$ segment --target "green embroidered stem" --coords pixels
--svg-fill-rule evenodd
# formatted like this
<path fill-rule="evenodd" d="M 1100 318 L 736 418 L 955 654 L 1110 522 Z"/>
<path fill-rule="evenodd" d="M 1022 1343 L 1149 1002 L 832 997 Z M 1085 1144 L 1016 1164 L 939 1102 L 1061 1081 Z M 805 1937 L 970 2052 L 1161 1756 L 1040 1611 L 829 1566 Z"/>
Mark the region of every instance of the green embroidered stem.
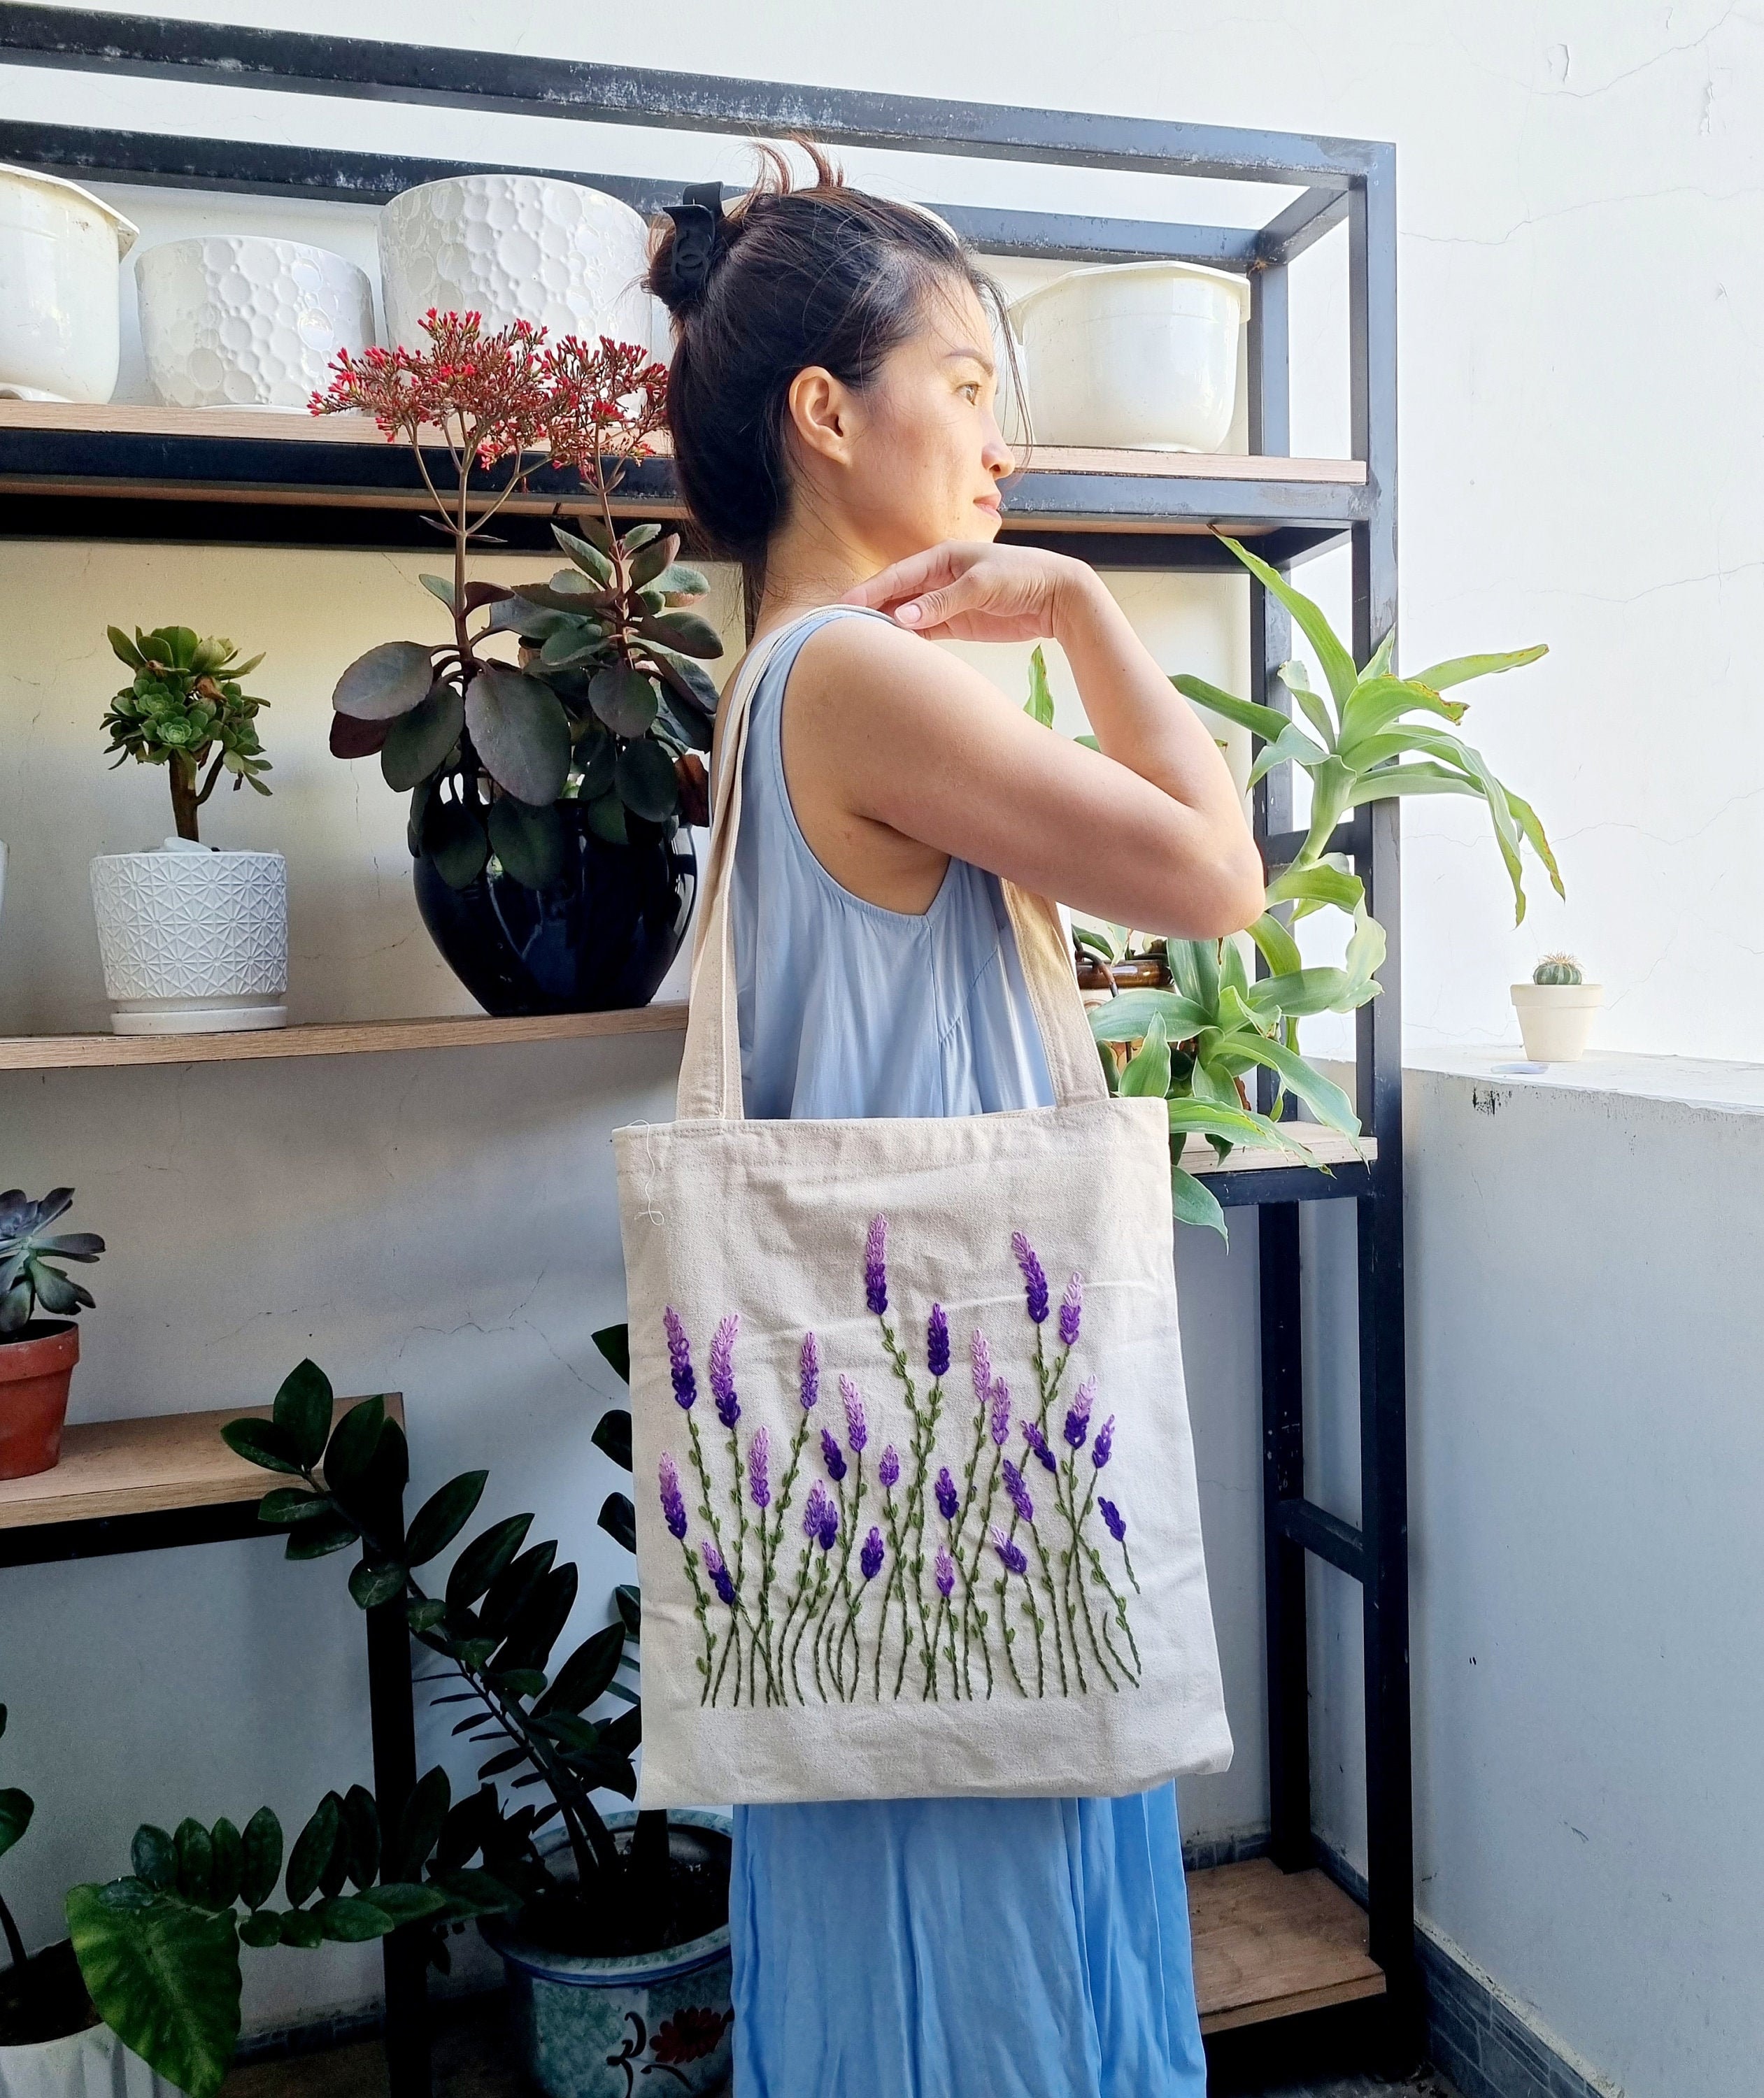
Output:
<path fill-rule="evenodd" d="M 796 1683 L 799 1701 L 805 1702 L 796 1674 L 797 1658 L 805 1634 L 814 1629 L 814 1635 L 810 1642 L 815 1688 L 823 1704 L 828 1701 L 822 1678 L 818 1630 L 816 1616 L 826 1584 L 827 1571 L 827 1555 L 823 1553 L 817 1569 L 814 1591 L 791 1650 L 790 1670 L 792 1682 Z"/>
<path fill-rule="evenodd" d="M 1132 1565 L 1130 1552 L 1123 1538 L 1121 1546 L 1126 1571 L 1136 1594 L 1142 1592 Z"/>
<path fill-rule="evenodd" d="M 789 1688 L 793 1685 L 793 1675 L 787 1679 L 787 1651 L 791 1626 L 804 1595 L 814 1544 L 812 1539 L 804 1544 L 794 1591 L 778 1631 L 775 1662 L 780 1701 L 788 1705 Z M 798 1704 L 804 1702 L 799 1686 L 796 1688 Z"/>
<path fill-rule="evenodd" d="M 695 1596 L 695 1613 L 705 1640 L 705 1656 L 698 1664 L 704 1678 L 701 1705 L 709 1701 L 711 1692 L 711 1666 L 717 1638 L 711 1629 L 709 1617 L 709 1599 L 700 1582 L 697 1558 L 682 1538 L 681 1544 L 683 1560 Z"/>
<path fill-rule="evenodd" d="M 1105 1612 L 1103 1621 L 1104 1637 L 1118 1665 L 1136 1686 L 1143 1665 L 1128 1617 L 1125 1600 L 1108 1579 L 1099 1554 L 1095 1547 L 1087 1546 L 1094 1582 L 1105 1590 L 1112 1604 L 1116 1623 L 1126 1635 L 1132 1654 L 1134 1665 L 1132 1670 L 1127 1670 L 1108 1634 L 1108 1616 Z"/>
<path fill-rule="evenodd" d="M 1099 1669 L 1112 1692 L 1119 1688 L 1098 1644 L 1095 1630 L 1083 1592 L 1083 1578 L 1079 1562 L 1083 1548 L 1080 1518 L 1076 1508 L 1076 1451 L 1068 1457 L 1065 1470 L 1065 1488 L 1062 1498 L 1062 1509 L 1069 1526 L 1072 1543 L 1064 1557 L 1064 1584 L 1068 1622 L 1073 1624 L 1073 1638 L 1075 1655 L 1077 1650 L 1075 1616 L 1082 1615 L 1092 1653 Z M 1077 1591 L 1076 1611 L 1073 1598 L 1074 1586 Z"/>
<path fill-rule="evenodd" d="M 1014 1654 L 1015 1628 L 1009 1624 L 1007 1604 L 1007 1576 L 1002 1575 L 994 1585 L 998 1600 L 1001 1632 L 1005 1656 L 1013 1680 L 1020 1693 L 1026 1698 L 1029 1693 L 1019 1672 Z"/>
<path fill-rule="evenodd" d="M 884 1521 L 891 1555 L 890 1578 L 885 1585 L 875 1657 L 874 1699 L 880 1703 L 882 1653 L 886 1635 L 890 1596 L 898 1591 L 902 1637 L 902 1650 L 893 1696 L 900 1697 L 909 1653 L 912 1642 L 903 1560 L 896 1525 L 892 1490 L 884 1490 Z"/>
<path fill-rule="evenodd" d="M 726 1565 L 730 1564 L 714 1507 L 713 1494 L 695 1414 L 689 1410 L 687 1414 L 694 1470 L 704 1495 L 698 1512 L 710 1530 L 712 1541 Z M 717 1666 L 709 1702 L 716 1705 L 731 1652 L 739 1651 L 738 1625 L 732 1611 L 729 1638 Z M 735 1702 L 739 1703 L 741 1667 L 738 1662 L 735 1681 L 736 1690 Z"/>

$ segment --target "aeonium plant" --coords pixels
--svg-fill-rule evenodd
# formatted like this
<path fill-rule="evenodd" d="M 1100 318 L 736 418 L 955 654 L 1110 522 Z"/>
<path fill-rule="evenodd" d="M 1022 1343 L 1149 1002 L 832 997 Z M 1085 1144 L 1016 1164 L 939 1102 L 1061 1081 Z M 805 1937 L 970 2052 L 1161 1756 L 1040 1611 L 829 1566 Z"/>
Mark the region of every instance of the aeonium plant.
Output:
<path fill-rule="evenodd" d="M 335 691 L 331 750 L 349 759 L 378 753 L 388 785 L 412 794 L 408 841 L 455 888 L 476 880 L 493 854 L 505 873 L 529 887 L 545 888 L 562 874 L 577 827 L 615 845 L 704 819 L 704 766 L 718 695 L 701 662 L 722 654 L 720 636 L 691 608 L 709 589 L 703 574 L 676 561 L 680 541 L 654 521 L 617 530 L 609 500 L 629 461 L 646 457 L 665 417 L 666 371 L 640 347 L 603 337 L 593 347 L 523 322 L 485 334 L 478 314 L 429 312 L 423 324 L 429 347 L 340 354 L 329 388 L 311 401 L 313 413 L 367 412 L 388 437 L 408 442 L 454 549 L 452 575 L 421 578 L 448 608 L 454 631 L 443 643 L 393 641 L 373 647 L 344 671 Z M 552 527 L 568 567 L 518 588 L 468 578 L 467 558 L 503 507 L 542 463 L 574 470 L 596 511 Z M 518 649 L 517 661 L 490 652 L 502 636 Z M 451 481 L 437 483 L 431 467 L 445 457 Z"/>
<path fill-rule="evenodd" d="M 100 725 L 112 737 L 108 753 L 117 753 L 114 770 L 129 760 L 167 767 L 176 835 L 199 843 L 199 812 L 225 774 L 230 775 L 235 792 L 247 783 L 262 796 L 271 792 L 260 775 L 270 768 L 258 738 L 255 718 L 269 703 L 244 691 L 242 680 L 264 660 L 261 653 L 240 663 L 235 643 L 223 638 L 199 636 L 192 628 L 166 625 L 147 633 L 136 628 L 134 640 L 114 625 L 106 630 L 114 653 L 133 674 L 132 682 L 113 696 Z"/>

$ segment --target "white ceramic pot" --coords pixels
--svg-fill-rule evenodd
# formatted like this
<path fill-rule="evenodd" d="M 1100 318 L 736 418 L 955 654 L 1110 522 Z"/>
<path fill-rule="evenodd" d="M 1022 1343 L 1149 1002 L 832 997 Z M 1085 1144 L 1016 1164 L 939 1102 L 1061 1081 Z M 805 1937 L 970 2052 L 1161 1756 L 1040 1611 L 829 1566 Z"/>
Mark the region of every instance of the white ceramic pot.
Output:
<path fill-rule="evenodd" d="M 169 839 L 160 851 L 98 856 L 91 863 L 92 893 L 107 993 L 112 1003 L 112 1029 L 118 1034 L 206 1033 L 279 1027 L 286 1024 L 287 943 L 285 860 L 278 853 L 213 850 Z"/>
<path fill-rule="evenodd" d="M 647 230 L 641 215 L 609 194 L 584 186 L 535 174 L 483 173 L 428 183 L 396 196 L 382 211 L 378 234 L 388 340 L 416 349 L 427 346 L 419 323 L 428 309 L 479 312 L 488 331 L 523 318 L 546 327 L 554 337 L 573 333 L 590 342 L 600 334 L 653 345 L 658 304 L 641 286 L 647 255 Z"/>
<path fill-rule="evenodd" d="M 138 229 L 102 200 L 68 181 L 5 164 L 0 167 L 0 397 L 102 404 L 111 399 L 119 363 L 120 261 L 136 239 Z"/>
<path fill-rule="evenodd" d="M 26 2045 L 0 2047 L 0 2098 L 182 2098 L 177 2087 L 127 2048 L 108 2026 L 98 2025 L 60 2039 Z"/>
<path fill-rule="evenodd" d="M 1528 1060 L 1541 1064 L 1579 1060 L 1585 1055 L 1595 1015 L 1604 1002 L 1604 987 L 1588 984 L 1557 985 L 1529 982 L 1510 986 Z"/>
<path fill-rule="evenodd" d="M 356 354 L 375 340 L 372 287 L 367 274 L 344 257 L 306 244 L 256 236 L 215 235 L 167 243 L 145 251 L 136 261 L 142 337 L 150 381 L 161 402 L 178 407 L 266 407 L 305 412 L 310 395 L 327 384 L 331 361 L 341 349 Z"/>
<path fill-rule="evenodd" d="M 1033 436 L 1047 445 L 1215 452 L 1228 436 L 1235 411 L 1240 329 L 1249 315 L 1249 291 L 1244 279 L 1195 265 L 1154 261 L 1080 268 L 1023 296 L 1011 308 L 1011 319 L 1025 349 Z"/>

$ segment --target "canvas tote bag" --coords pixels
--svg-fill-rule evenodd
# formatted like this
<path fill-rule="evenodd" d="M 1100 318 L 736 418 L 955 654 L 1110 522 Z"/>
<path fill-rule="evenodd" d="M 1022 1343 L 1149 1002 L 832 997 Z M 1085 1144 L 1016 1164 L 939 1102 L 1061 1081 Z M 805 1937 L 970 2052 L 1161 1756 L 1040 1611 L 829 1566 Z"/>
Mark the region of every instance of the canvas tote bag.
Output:
<path fill-rule="evenodd" d="M 744 1119 L 729 898 L 751 693 L 787 625 L 755 647 L 722 702 L 709 858 L 674 1121 L 613 1131 L 627 1282 L 643 1671 L 643 1806 L 964 1795 L 1113 1795 L 1229 1765 L 1231 1751 L 1208 1591 L 1178 1325 L 1166 1112 L 1161 1099 L 1108 1095 L 1054 905 L 1003 884 L 1054 1086 L 1056 1104 L 954 1118 Z"/>

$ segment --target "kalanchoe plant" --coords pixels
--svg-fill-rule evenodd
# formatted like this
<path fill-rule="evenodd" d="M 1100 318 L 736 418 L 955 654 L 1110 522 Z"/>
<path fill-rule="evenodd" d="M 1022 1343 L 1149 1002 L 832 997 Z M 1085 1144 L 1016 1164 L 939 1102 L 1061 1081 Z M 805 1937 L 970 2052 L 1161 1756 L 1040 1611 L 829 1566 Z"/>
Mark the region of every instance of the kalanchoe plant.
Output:
<path fill-rule="evenodd" d="M 41 1310 L 53 1317 L 71 1316 L 94 1302 L 90 1292 L 64 1273 L 57 1262 L 94 1263 L 105 1249 L 103 1239 L 89 1232 L 53 1234 L 47 1228 L 70 1207 L 74 1192 L 71 1188 L 56 1188 L 38 1200 L 32 1200 L 19 1188 L 0 1192 L 0 1342 L 18 1336 Z"/>
<path fill-rule="evenodd" d="M 217 637 L 202 638 L 188 627 L 167 626 L 129 636 L 114 625 L 107 630 L 114 653 L 133 674 L 132 683 L 114 696 L 102 722 L 119 766 L 129 760 L 167 766 L 176 832 L 180 838 L 199 842 L 199 810 L 211 797 L 223 772 L 231 774 L 235 791 L 247 784 L 266 797 L 270 791 L 260 775 L 271 768 L 258 740 L 255 718 L 269 703 L 244 692 L 241 682 L 263 659 L 261 654 L 239 663 L 234 643 Z"/>
<path fill-rule="evenodd" d="M 339 355 L 330 387 L 311 401 L 314 414 L 363 411 L 410 446 L 454 547 L 452 576 L 422 578 L 450 611 L 454 632 L 440 645 L 402 640 L 378 645 L 345 670 L 335 691 L 331 750 L 349 759 L 378 753 L 388 785 L 412 794 L 408 842 L 458 889 L 476 880 L 493 854 L 507 874 L 529 887 L 546 888 L 564 872 L 577 823 L 615 845 L 704 819 L 704 765 L 718 694 L 700 662 L 723 652 L 717 631 L 689 608 L 709 590 L 704 575 L 677 562 L 679 538 L 649 522 L 617 533 L 609 500 L 628 461 L 645 456 L 664 419 L 666 372 L 639 347 L 602 337 L 595 348 L 521 322 L 486 335 L 476 314 L 431 314 L 423 323 L 429 346 Z M 569 565 L 517 589 L 467 578 L 467 556 L 503 505 L 542 463 L 574 470 L 597 512 L 552 528 Z M 487 643 L 511 636 L 520 661 L 491 655 Z M 437 482 L 432 463 L 448 459 L 451 485 Z"/>

